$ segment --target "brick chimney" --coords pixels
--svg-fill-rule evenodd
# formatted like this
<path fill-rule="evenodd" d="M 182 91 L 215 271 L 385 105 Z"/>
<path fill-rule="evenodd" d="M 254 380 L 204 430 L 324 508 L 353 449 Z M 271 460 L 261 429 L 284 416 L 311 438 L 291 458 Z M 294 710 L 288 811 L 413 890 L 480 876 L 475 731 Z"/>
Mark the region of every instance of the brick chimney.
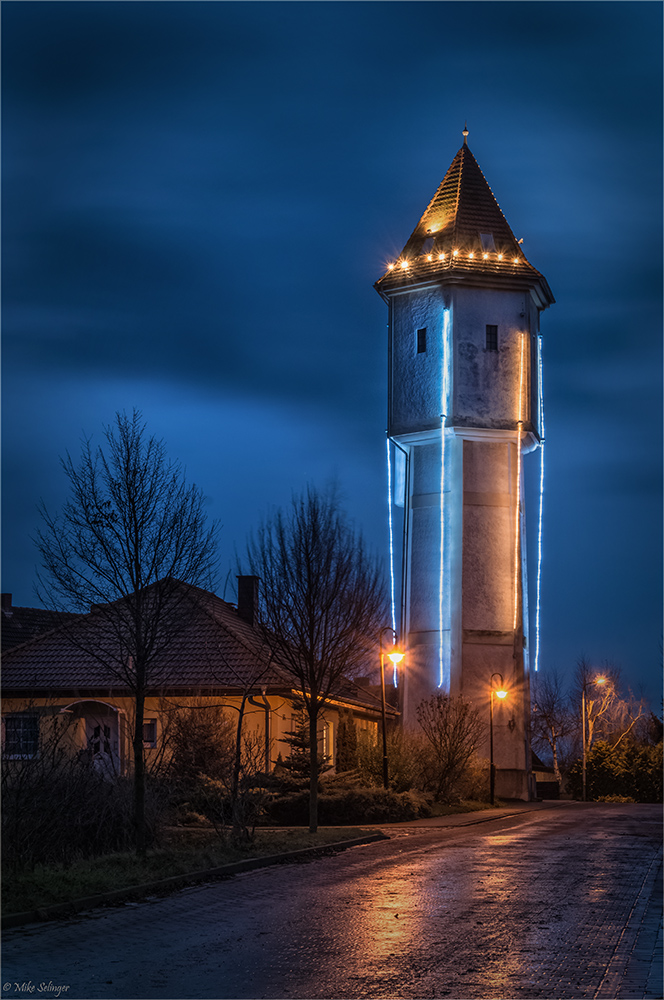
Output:
<path fill-rule="evenodd" d="M 258 602 L 258 592 L 259 576 L 248 575 L 246 576 L 238 576 L 238 591 L 237 610 L 238 616 L 250 625 L 254 625 Z"/>

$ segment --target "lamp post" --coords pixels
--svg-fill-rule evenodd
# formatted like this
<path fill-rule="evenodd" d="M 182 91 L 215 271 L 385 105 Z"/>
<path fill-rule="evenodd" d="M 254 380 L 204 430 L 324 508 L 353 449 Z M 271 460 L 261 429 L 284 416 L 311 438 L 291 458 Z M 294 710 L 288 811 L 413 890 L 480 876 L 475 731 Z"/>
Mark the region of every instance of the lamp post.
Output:
<path fill-rule="evenodd" d="M 586 691 L 587 681 L 584 676 L 582 683 L 582 801 L 586 802 L 586 776 L 587 754 L 586 727 Z M 598 685 L 602 685 L 606 682 L 606 678 L 600 675 L 592 682 Z"/>
<path fill-rule="evenodd" d="M 394 629 L 389 626 L 380 629 L 379 636 L 381 689 L 382 723 L 383 765 L 383 785 L 386 790 L 388 787 L 388 766 L 387 743 L 386 710 L 385 687 L 384 659 L 383 646 L 383 634 L 389 631 L 392 635 L 393 645 L 393 651 L 387 655 L 395 666 L 403 659 L 404 653 L 396 649 L 397 635 Z"/>
<path fill-rule="evenodd" d="M 499 699 L 504 699 L 507 695 L 504 685 L 502 674 L 496 672 L 491 675 L 490 686 L 490 805 L 494 806 L 495 794 L 495 770 L 493 748 L 493 706 L 494 692 Z M 499 678 L 500 687 L 495 690 L 494 683 L 494 678 Z"/>

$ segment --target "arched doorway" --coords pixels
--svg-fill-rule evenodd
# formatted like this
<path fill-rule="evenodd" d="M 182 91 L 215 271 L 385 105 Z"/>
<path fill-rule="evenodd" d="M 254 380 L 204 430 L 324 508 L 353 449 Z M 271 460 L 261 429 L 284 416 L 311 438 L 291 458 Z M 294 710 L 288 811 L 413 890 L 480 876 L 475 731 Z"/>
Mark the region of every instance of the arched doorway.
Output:
<path fill-rule="evenodd" d="M 122 772 L 122 757 L 120 739 L 120 711 L 113 706 L 101 701 L 88 700 L 70 704 L 66 710 L 74 718 L 80 720 L 83 753 L 87 756 L 90 763 L 98 772 L 110 778 L 119 776 Z"/>

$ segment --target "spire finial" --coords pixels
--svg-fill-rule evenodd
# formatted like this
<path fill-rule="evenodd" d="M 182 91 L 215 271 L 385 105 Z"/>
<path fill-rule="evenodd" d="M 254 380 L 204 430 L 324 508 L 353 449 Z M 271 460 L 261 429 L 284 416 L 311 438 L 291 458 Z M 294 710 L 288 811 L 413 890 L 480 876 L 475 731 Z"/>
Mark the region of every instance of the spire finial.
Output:
<path fill-rule="evenodd" d="M 467 138 L 469 133 L 467 127 L 467 120 L 464 125 L 463 136 L 464 137 L 463 144 L 467 146 Z"/>

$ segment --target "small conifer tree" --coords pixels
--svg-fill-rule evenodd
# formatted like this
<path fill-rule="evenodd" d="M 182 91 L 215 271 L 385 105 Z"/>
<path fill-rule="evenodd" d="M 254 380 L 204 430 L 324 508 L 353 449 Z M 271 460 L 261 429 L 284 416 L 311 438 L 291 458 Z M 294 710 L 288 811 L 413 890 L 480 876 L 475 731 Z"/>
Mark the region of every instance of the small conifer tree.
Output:
<path fill-rule="evenodd" d="M 295 704 L 294 708 L 298 711 L 298 720 L 294 729 L 287 733 L 282 739 L 290 748 L 288 755 L 282 763 L 283 769 L 291 773 L 294 777 L 309 778 L 311 771 L 311 762 L 308 721 L 304 712 L 299 704 Z M 317 758 L 319 775 L 330 769 L 329 757 L 318 752 Z"/>

